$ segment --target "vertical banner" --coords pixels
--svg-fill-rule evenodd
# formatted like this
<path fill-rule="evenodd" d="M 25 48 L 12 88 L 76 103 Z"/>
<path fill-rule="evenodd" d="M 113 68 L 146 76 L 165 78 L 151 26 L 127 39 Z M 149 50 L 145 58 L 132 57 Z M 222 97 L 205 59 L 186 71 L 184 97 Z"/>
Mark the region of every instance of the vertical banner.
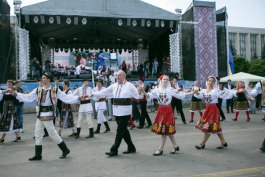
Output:
<path fill-rule="evenodd" d="M 195 48 L 196 76 L 196 80 L 197 80 L 202 84 L 200 85 L 205 85 L 207 77 L 210 76 L 217 76 L 218 74 L 218 61 L 217 52 L 216 19 L 216 14 L 215 7 L 199 6 L 195 6 L 194 9 L 194 20 L 198 23 L 194 26 L 195 44 Z"/>
<path fill-rule="evenodd" d="M 169 36 L 170 52 L 170 60 L 171 72 L 177 73 L 175 72 L 181 73 L 181 69 L 180 54 L 180 40 L 179 33 L 175 33 L 170 35 Z"/>

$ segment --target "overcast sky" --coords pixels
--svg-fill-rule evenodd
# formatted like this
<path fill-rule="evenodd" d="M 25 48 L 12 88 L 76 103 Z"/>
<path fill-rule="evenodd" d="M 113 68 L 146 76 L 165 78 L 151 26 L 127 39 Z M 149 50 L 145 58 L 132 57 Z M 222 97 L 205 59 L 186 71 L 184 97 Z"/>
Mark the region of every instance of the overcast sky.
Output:
<path fill-rule="evenodd" d="M 208 1 L 216 2 L 216 8 L 219 9 L 225 6 L 226 6 L 228 10 L 229 22 L 229 26 L 249 27 L 258 28 L 265 28 L 265 0 L 219 0 L 213 1 L 215 0 L 210 0 Z M 182 10 L 182 12 L 185 12 L 187 8 L 188 8 L 192 1 L 193 0 L 142 0 L 144 1 L 154 5 L 172 12 L 177 8 Z M 25 6 L 36 3 L 44 1 L 45 0 L 22 0 L 22 7 Z M 11 14 L 15 14 L 13 12 L 13 0 L 7 0 L 11 7 Z"/>

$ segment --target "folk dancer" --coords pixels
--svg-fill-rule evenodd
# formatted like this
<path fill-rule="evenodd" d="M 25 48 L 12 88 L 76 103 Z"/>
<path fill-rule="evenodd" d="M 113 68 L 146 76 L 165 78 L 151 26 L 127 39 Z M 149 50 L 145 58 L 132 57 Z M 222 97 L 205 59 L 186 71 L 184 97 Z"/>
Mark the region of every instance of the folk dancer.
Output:
<path fill-rule="evenodd" d="M 53 122 L 56 112 L 56 104 L 57 98 L 66 103 L 70 104 L 77 103 L 80 99 L 82 100 L 87 97 L 80 97 L 69 95 L 67 95 L 60 90 L 56 90 L 55 88 L 51 86 L 52 75 L 49 73 L 44 73 L 42 76 L 42 81 L 43 87 L 40 89 L 37 88 L 27 94 L 18 93 L 10 89 L 9 92 L 13 95 L 20 101 L 26 102 L 30 102 L 37 101 L 36 114 L 37 112 L 37 119 L 35 127 L 35 155 L 31 158 L 28 159 L 31 161 L 42 160 L 42 154 L 43 130 L 44 126 L 49 133 L 49 137 L 57 144 L 62 151 L 61 159 L 65 158 L 71 152 L 68 148 L 65 143 L 59 135 L 54 126 Z"/>
<path fill-rule="evenodd" d="M 140 106 L 141 111 L 139 124 L 138 128 L 140 128 L 140 129 L 144 127 L 145 123 L 145 119 L 146 119 L 148 124 L 145 128 L 148 128 L 152 126 L 152 122 L 147 111 L 147 101 L 146 97 L 142 92 L 138 92 L 138 99 L 136 101 Z M 144 83 L 144 79 L 145 81 L 144 77 L 140 77 L 138 81 L 139 85 L 138 84 L 138 88 L 145 90 L 147 93 L 146 86 Z"/>
<path fill-rule="evenodd" d="M 138 94 L 136 87 L 131 83 L 126 81 L 126 74 L 124 71 L 120 70 L 117 74 L 117 82 L 113 84 L 107 88 L 103 90 L 98 92 L 94 92 L 91 96 L 95 96 L 97 97 L 103 95 L 107 96 L 110 92 L 111 93 L 113 97 L 112 102 L 113 100 L 113 114 L 115 117 L 118 125 L 116 134 L 115 141 L 110 150 L 111 151 L 104 153 L 110 157 L 117 156 L 118 154 L 118 150 L 122 140 L 123 138 L 128 146 L 127 151 L 123 152 L 125 154 L 135 153 L 136 149 L 133 143 L 129 132 L 127 128 L 127 126 L 130 116 L 131 118 L 132 110 L 131 99 L 132 97 L 137 98 Z"/>
<path fill-rule="evenodd" d="M 98 123 L 96 131 L 93 133 L 96 134 L 100 133 L 101 124 L 105 123 L 104 124 L 106 128 L 107 129 L 103 132 L 106 133 L 110 131 L 110 128 L 108 122 L 105 117 L 104 112 L 106 109 L 107 111 L 106 100 L 106 96 L 103 95 L 103 96 L 93 98 L 95 99 L 95 108 L 97 113 L 97 117 Z M 92 88 L 92 92 L 97 92 L 106 89 L 103 85 L 103 80 L 99 79 L 97 82 L 97 86 L 93 89 Z"/>
<path fill-rule="evenodd" d="M 154 152 L 153 155 L 156 156 L 162 155 L 163 153 L 164 146 L 166 142 L 168 136 L 171 141 L 173 146 L 173 150 L 169 153 L 171 154 L 175 154 L 178 150 L 179 152 L 179 146 L 177 146 L 174 135 L 176 132 L 176 128 L 173 109 L 172 108 L 170 104 L 172 100 L 173 96 L 179 99 L 183 99 L 185 97 L 185 93 L 184 92 L 180 92 L 177 90 L 171 87 L 169 79 L 170 78 L 166 75 L 162 75 L 161 77 L 160 75 L 159 87 L 154 89 L 151 93 L 145 93 L 143 89 L 142 90 L 146 97 L 148 98 L 153 97 L 157 98 L 159 106 L 154 122 L 152 126 L 151 131 L 159 135 L 161 135 L 162 139 L 159 149 Z"/>
<path fill-rule="evenodd" d="M 217 133 L 218 136 L 221 142 L 221 145 L 216 148 L 218 149 L 222 149 L 228 146 L 227 142 L 226 142 L 222 133 L 222 129 L 220 121 L 220 115 L 217 107 L 216 104 L 218 102 L 218 98 L 226 98 L 228 99 L 232 97 L 232 93 L 228 92 L 218 92 L 217 80 L 216 77 L 210 76 L 207 78 L 206 85 L 206 89 L 202 89 L 201 91 L 196 90 L 195 92 L 194 90 L 194 96 L 198 98 L 203 100 L 206 104 L 206 106 L 205 111 L 203 115 L 200 119 L 195 127 L 196 128 L 200 130 L 204 133 L 204 137 L 200 145 L 196 145 L 195 148 L 198 149 L 204 149 L 205 145 L 209 138 L 212 133 Z"/>
<path fill-rule="evenodd" d="M 186 124 L 186 121 L 185 116 L 183 111 L 182 100 L 177 98 L 178 97 L 174 97 L 174 95 L 171 101 L 171 105 L 173 110 L 173 112 L 176 107 L 176 111 L 179 112 L 182 120 L 183 124 Z M 178 83 L 177 84 L 178 78 L 178 76 L 175 76 L 172 81 L 172 86 L 173 88 L 178 90 L 181 91 L 178 89 L 181 89 Z"/>
<path fill-rule="evenodd" d="M 16 142 L 21 140 L 21 138 L 19 134 L 20 125 L 19 122 L 16 112 L 16 105 L 18 101 L 14 96 L 9 93 L 9 89 L 13 89 L 13 84 L 14 84 L 12 80 L 8 80 L 6 84 L 7 85 L 7 89 L 5 90 L 0 90 L 0 100 L 3 100 L 3 112 L 0 119 L 0 132 L 3 133 L 0 140 L 0 143 L 3 143 L 5 140 L 6 133 L 12 134 L 10 133 L 15 133 L 16 137 L 16 139 L 12 142 Z"/>
<path fill-rule="evenodd" d="M 58 132 L 59 136 L 61 136 L 61 133 L 63 129 L 72 128 L 72 134 L 68 137 L 76 136 L 75 129 L 74 119 L 72 110 L 71 105 L 72 104 L 69 104 L 62 102 L 61 107 L 62 105 L 61 111 L 61 115 L 59 123 L 60 128 Z M 63 92 L 67 95 L 71 95 L 72 93 L 72 92 L 69 87 L 70 87 L 70 81 L 68 80 L 64 80 L 62 86 L 63 84 Z"/>
<path fill-rule="evenodd" d="M 236 97 L 235 108 L 235 113 L 236 111 L 235 118 L 234 117 L 233 121 L 237 121 L 239 115 L 239 111 L 245 111 L 247 116 L 247 120 L 245 121 L 249 122 L 250 120 L 249 106 L 248 101 L 248 94 L 243 81 L 239 81 L 237 84 L 237 86 L 234 91 L 234 96 Z"/>
<path fill-rule="evenodd" d="M 86 119 L 88 125 L 89 131 L 89 135 L 85 138 L 93 138 L 94 136 L 94 130 L 93 126 L 92 117 L 93 110 L 91 100 L 90 98 L 86 98 L 85 100 L 81 100 L 80 103 L 78 119 L 78 121 L 76 125 L 77 129 L 76 136 L 75 138 L 78 139 L 80 135 L 81 129 L 81 125 L 84 119 Z M 80 97 L 87 95 L 92 94 L 92 89 L 93 88 L 89 87 L 89 83 L 88 79 L 83 79 L 83 83 L 82 87 L 77 88 L 74 92 L 73 95 L 77 95 Z"/>
<path fill-rule="evenodd" d="M 189 122 L 192 123 L 190 122 L 194 122 L 194 116 L 195 112 L 199 112 L 199 113 L 201 117 L 203 113 L 202 112 L 204 111 L 204 107 L 201 99 L 196 98 L 196 97 L 192 94 L 191 102 L 190 110 L 189 110 L 191 114 L 191 117 Z M 197 90 L 200 91 L 200 86 L 198 81 L 194 81 L 194 85 L 191 89 L 192 93 L 193 93 L 193 92 Z"/>

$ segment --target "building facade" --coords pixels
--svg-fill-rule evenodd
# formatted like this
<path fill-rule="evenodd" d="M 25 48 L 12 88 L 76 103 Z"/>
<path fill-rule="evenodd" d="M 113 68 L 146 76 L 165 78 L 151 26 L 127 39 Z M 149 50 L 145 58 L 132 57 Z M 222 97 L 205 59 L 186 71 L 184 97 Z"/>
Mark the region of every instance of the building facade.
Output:
<path fill-rule="evenodd" d="M 236 54 L 250 61 L 251 60 L 256 59 L 260 59 L 262 55 L 262 51 L 264 50 L 265 40 L 265 29 L 259 28 L 236 27 L 235 27 L 230 26 L 228 27 L 229 35 L 229 40 L 230 46 L 232 46 L 235 50 Z"/>

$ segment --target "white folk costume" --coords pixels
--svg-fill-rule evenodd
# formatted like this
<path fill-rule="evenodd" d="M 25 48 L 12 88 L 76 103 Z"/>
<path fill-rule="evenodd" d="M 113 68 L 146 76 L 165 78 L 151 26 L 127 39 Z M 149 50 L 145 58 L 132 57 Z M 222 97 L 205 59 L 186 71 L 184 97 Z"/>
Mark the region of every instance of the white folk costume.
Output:
<path fill-rule="evenodd" d="M 148 93 L 150 97 L 157 99 L 159 106 L 151 131 L 159 135 L 172 135 L 176 133 L 176 127 L 174 118 L 174 114 L 173 110 L 171 106 L 171 102 L 173 97 L 178 98 L 176 99 L 181 99 L 185 98 L 185 94 L 184 92 L 180 92 L 176 89 L 172 88 L 169 83 L 166 89 L 162 89 L 162 85 L 156 88 L 150 93 Z"/>
<path fill-rule="evenodd" d="M 118 153 L 118 149 L 122 140 L 123 139 L 124 139 L 128 146 L 128 148 L 126 152 L 123 153 L 132 153 L 136 151 L 136 149 L 131 139 L 131 137 L 127 127 L 130 116 L 131 118 L 132 111 L 131 98 L 137 98 L 138 92 L 136 88 L 132 83 L 125 81 L 121 84 L 117 83 L 117 82 L 113 84 L 107 88 L 98 92 L 93 92 L 93 95 L 97 97 L 103 95 L 107 96 L 110 94 L 113 96 L 112 101 L 113 115 L 115 116 L 117 124 L 118 124 L 117 131 L 115 139 L 115 143 L 113 145 L 110 150 L 110 152 L 105 153 L 110 156 L 116 156 Z"/>
<path fill-rule="evenodd" d="M 15 105 L 18 101 L 14 96 L 9 94 L 9 93 L 2 94 L 2 90 L 0 90 L 0 101 L 3 100 L 3 112 L 0 118 L 0 132 L 3 133 L 7 133 L 11 134 L 17 132 L 19 132 L 20 125 L 19 122 L 16 112 Z M 18 137 L 17 136 L 17 140 L 20 140 L 22 138 Z M 2 139 L 1 142 L 4 142 L 4 139 Z M 14 141 L 15 143 L 16 141 L 16 140 Z"/>
<path fill-rule="evenodd" d="M 74 119 L 72 110 L 71 105 L 72 104 L 69 104 L 62 102 L 62 109 L 61 107 L 62 113 L 61 112 L 62 116 L 61 115 L 59 126 L 60 124 L 60 130 L 70 128 L 75 129 Z M 63 92 L 67 95 L 71 95 L 72 93 L 73 92 L 69 89 L 64 91 Z"/>
<path fill-rule="evenodd" d="M 59 99 L 65 103 L 72 104 L 76 103 L 79 101 L 79 97 L 70 95 L 66 95 L 65 93 L 60 90 L 53 87 L 46 88 L 42 87 L 41 89 L 40 87 L 35 89 L 28 94 L 17 93 L 17 94 L 16 98 L 19 100 L 23 102 L 31 102 L 36 101 L 37 105 L 36 104 L 36 109 L 37 119 L 35 127 L 35 156 L 28 160 L 41 160 L 43 137 L 44 132 L 43 130 L 44 126 L 47 130 L 50 138 L 59 146 L 63 153 L 61 157 L 59 158 L 65 158 L 70 152 L 70 151 L 55 129 L 53 122 L 54 116 L 55 118 L 57 99 Z"/>
<path fill-rule="evenodd" d="M 206 106 L 204 114 L 203 114 L 195 127 L 203 132 L 210 133 L 222 133 L 222 127 L 220 121 L 220 116 L 218 108 L 216 105 L 217 102 L 218 104 L 218 98 L 227 99 L 232 98 L 233 95 L 230 90 L 218 91 L 217 85 L 217 81 L 216 80 L 216 85 L 211 92 L 207 93 L 205 88 L 198 92 L 200 93 L 198 95 L 194 94 L 194 96 L 198 98 L 203 100 L 205 102 Z"/>
<path fill-rule="evenodd" d="M 104 114 L 104 111 L 107 110 L 106 101 L 107 96 L 102 95 L 98 97 L 94 97 L 95 103 L 95 107 L 97 114 L 97 118 L 98 122 L 97 129 L 94 133 L 100 133 L 100 128 L 102 123 L 103 124 L 104 122 L 106 129 L 104 133 L 108 132 L 109 130 L 110 132 L 110 129 L 107 121 Z M 93 92 L 97 92 L 107 89 L 104 87 L 100 87 L 102 88 L 96 87 L 91 91 Z"/>
<path fill-rule="evenodd" d="M 93 125 L 92 118 L 93 110 L 91 100 L 90 98 L 86 98 L 86 100 L 80 101 L 79 112 L 78 121 L 76 125 L 77 129 L 76 138 L 80 138 L 79 137 L 81 130 L 81 125 L 84 119 L 86 119 L 88 125 L 89 131 L 89 136 L 85 137 L 88 138 L 93 138 L 94 136 Z M 73 95 L 82 96 L 83 96 L 87 95 L 92 94 L 92 88 L 90 87 L 85 87 L 83 86 L 78 88 L 74 91 Z"/>

